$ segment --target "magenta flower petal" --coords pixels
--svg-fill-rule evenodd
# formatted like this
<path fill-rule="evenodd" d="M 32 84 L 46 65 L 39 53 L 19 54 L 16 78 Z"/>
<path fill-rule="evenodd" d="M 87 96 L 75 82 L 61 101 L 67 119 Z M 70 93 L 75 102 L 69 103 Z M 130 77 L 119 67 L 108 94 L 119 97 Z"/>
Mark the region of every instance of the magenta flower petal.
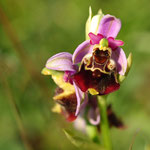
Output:
<path fill-rule="evenodd" d="M 81 101 L 83 96 L 83 93 L 78 87 L 75 83 L 74 81 L 73 84 L 75 88 L 77 101 L 77 105 L 76 109 L 75 116 L 77 116 L 80 110 Z"/>
<path fill-rule="evenodd" d="M 120 40 L 116 40 L 112 37 L 109 37 L 108 39 L 109 45 L 110 48 L 111 46 L 112 50 L 115 50 L 117 47 L 125 45 L 124 44 L 124 42 Z"/>
<path fill-rule="evenodd" d="M 65 52 L 61 52 L 63 53 L 59 53 L 55 55 L 48 59 L 48 61 L 46 63 L 46 68 L 54 70 L 63 71 L 75 71 L 75 67 L 72 62 L 72 54 Z"/>
<path fill-rule="evenodd" d="M 126 71 L 127 67 L 127 59 L 125 54 L 123 50 L 123 48 L 122 50 L 119 46 L 115 51 L 112 52 L 112 58 L 116 63 L 117 67 L 117 71 L 120 75 L 124 75 Z"/>
<path fill-rule="evenodd" d="M 91 46 L 92 45 L 97 44 L 99 44 L 99 42 L 103 37 L 104 36 L 100 34 L 96 35 L 91 32 L 88 34 L 91 40 L 90 41 Z"/>
<path fill-rule="evenodd" d="M 109 15 L 105 15 L 101 20 L 98 31 L 98 34 L 102 34 L 105 38 L 111 37 L 116 38 L 117 35 L 120 30 L 121 26 L 121 21 L 113 16 Z"/>
<path fill-rule="evenodd" d="M 74 64 L 76 64 L 82 61 L 82 59 L 84 56 L 92 51 L 92 47 L 94 47 L 90 44 L 90 40 L 86 40 L 88 41 L 85 41 L 78 46 L 74 52 L 73 57 L 72 55 L 72 60 Z"/>

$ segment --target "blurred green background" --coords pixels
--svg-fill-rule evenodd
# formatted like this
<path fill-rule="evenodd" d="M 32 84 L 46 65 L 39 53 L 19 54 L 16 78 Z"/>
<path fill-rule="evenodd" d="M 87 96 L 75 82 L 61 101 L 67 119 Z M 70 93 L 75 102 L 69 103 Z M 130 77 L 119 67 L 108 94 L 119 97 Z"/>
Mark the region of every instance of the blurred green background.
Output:
<path fill-rule="evenodd" d="M 85 23 L 87 19 L 89 6 L 91 6 L 95 15 L 100 7 L 104 14 L 110 13 L 121 19 L 122 23 L 122 28 L 117 38 L 124 40 L 125 44 L 123 48 L 127 56 L 131 51 L 133 54 L 133 66 L 127 78 L 118 91 L 110 95 L 109 102 L 113 104 L 113 109 L 122 119 L 127 127 L 125 130 L 121 130 L 113 128 L 111 132 L 114 150 L 128 150 L 134 136 L 137 131 L 139 131 L 134 141 L 133 150 L 147 150 L 150 143 L 150 50 L 149 46 L 150 40 L 150 0 L 105 0 L 51 0 L 0 0 L 0 150 L 26 150 L 21 139 L 20 130 L 24 136 L 26 135 L 33 150 L 50 150 L 83 149 L 77 148 L 73 145 L 67 139 L 62 131 L 63 128 L 68 128 L 74 130 L 71 123 L 67 123 L 63 117 L 50 111 L 54 104 L 52 99 L 53 93 L 56 86 L 48 76 L 43 76 L 39 73 L 44 66 L 47 59 L 51 56 L 59 52 L 67 51 L 72 53 L 75 49 L 85 38 Z M 25 133 L 18 117 L 14 110 L 15 107 L 11 101 L 15 101 L 25 129 Z"/>

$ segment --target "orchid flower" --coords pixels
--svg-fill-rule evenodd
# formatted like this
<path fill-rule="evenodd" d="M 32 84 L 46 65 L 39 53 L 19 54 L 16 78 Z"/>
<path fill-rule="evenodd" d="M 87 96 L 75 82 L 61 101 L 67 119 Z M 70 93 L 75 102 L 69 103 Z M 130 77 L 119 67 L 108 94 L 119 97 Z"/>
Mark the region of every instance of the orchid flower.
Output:
<path fill-rule="evenodd" d="M 115 91 L 120 88 L 120 81 L 122 81 L 129 70 L 131 65 L 131 54 L 127 61 L 127 59 L 125 54 L 122 48 L 120 48 L 124 43 L 123 41 L 115 39 L 120 30 L 121 26 L 121 21 L 115 17 L 110 15 L 103 15 L 101 9 L 96 16 L 92 17 L 92 12 L 90 7 L 90 12 L 89 17 L 86 23 L 86 38 L 87 40 L 80 44 L 75 50 L 73 54 L 66 52 L 59 53 L 49 58 L 46 63 L 45 67 L 42 71 L 42 74 L 47 75 L 51 75 L 53 80 L 59 86 L 55 91 L 55 96 L 52 98 L 58 103 L 53 109 L 53 111 L 62 113 L 66 117 L 68 121 L 74 121 L 81 111 L 82 113 L 87 106 L 90 108 L 88 112 L 89 120 L 91 124 L 96 125 L 100 123 L 100 116 L 98 106 L 92 104 L 97 101 L 93 96 L 93 102 L 89 101 L 87 96 L 88 92 L 93 95 L 105 95 Z"/>
<path fill-rule="evenodd" d="M 78 73 L 74 74 L 73 77 L 74 81 L 81 90 L 82 92 L 86 92 L 88 91 L 93 95 L 103 95 L 108 94 L 117 90 L 120 88 L 120 84 L 118 79 L 118 75 L 120 75 L 124 76 L 126 72 L 127 68 L 127 64 L 128 64 L 126 56 L 123 50 L 120 46 L 121 46 L 125 43 L 123 41 L 115 39 L 120 30 L 121 26 L 121 21 L 115 17 L 110 15 L 104 15 L 100 21 L 99 25 L 95 33 L 89 32 L 88 35 L 90 39 L 85 41 L 78 46 L 75 51 L 72 57 L 73 59 L 73 64 L 76 64 L 81 63 L 80 66 Z"/>
<path fill-rule="evenodd" d="M 60 111 L 66 117 L 68 121 L 72 121 L 75 120 L 80 110 L 80 104 L 82 100 L 83 96 L 83 92 L 77 87 L 75 81 L 70 77 L 77 72 L 78 68 L 78 66 L 73 64 L 72 61 L 72 56 L 71 54 L 66 52 L 62 52 L 55 55 L 48 59 L 48 60 L 46 63 L 46 65 L 42 72 L 45 75 L 51 75 L 53 79 L 58 86 L 58 87 L 55 92 L 55 96 L 53 98 L 59 105 L 60 103 L 61 108 L 57 106 L 52 110 L 57 111 L 58 111 L 58 109 L 60 109 L 59 113 Z M 57 108 L 57 110 L 55 109 Z"/>
<path fill-rule="evenodd" d="M 45 67 L 42 71 L 42 74 L 47 75 L 51 75 L 52 78 L 57 85 L 53 99 L 55 100 L 56 104 L 52 111 L 57 112 L 63 114 L 68 121 L 75 121 L 74 123 L 75 127 L 81 130 L 86 132 L 86 127 L 90 126 L 93 130 L 94 134 L 89 130 L 90 132 L 87 131 L 88 135 L 93 141 L 97 136 L 99 131 L 101 132 L 103 145 L 104 145 L 105 149 L 112 150 L 111 139 L 110 140 L 109 127 L 114 126 L 120 128 L 124 128 L 124 125 L 121 120 L 117 118 L 111 107 L 107 105 L 106 100 L 108 94 L 113 92 L 119 89 L 120 85 L 127 75 L 131 67 L 132 61 L 132 54 L 130 53 L 127 59 L 124 51 L 121 47 L 125 43 L 121 40 L 117 40 L 116 38 L 121 28 L 121 20 L 113 16 L 108 14 L 104 15 L 101 10 L 93 18 L 91 7 L 89 13 L 89 17 L 86 23 L 86 40 L 79 45 L 74 51 L 73 55 L 67 52 L 62 52 L 55 55 L 49 58 L 46 63 Z"/>

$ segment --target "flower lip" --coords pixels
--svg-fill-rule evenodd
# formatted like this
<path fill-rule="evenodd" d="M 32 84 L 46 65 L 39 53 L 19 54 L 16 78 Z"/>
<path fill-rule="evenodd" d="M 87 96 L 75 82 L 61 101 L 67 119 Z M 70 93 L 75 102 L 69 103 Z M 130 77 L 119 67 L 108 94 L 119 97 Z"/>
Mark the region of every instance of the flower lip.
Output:
<path fill-rule="evenodd" d="M 65 96 L 65 95 L 60 96 L 62 95 L 60 94 L 63 94 L 64 90 L 58 87 L 57 89 L 56 87 L 54 99 L 61 107 L 61 111 L 62 113 L 69 122 L 70 120 L 70 122 L 75 120 L 76 119 L 76 115 L 75 115 L 77 104 L 77 100 L 76 100 L 77 98 L 75 93 L 72 93 Z"/>
<path fill-rule="evenodd" d="M 91 88 L 96 90 L 97 91 L 99 95 L 103 95 L 108 94 L 115 91 L 119 89 L 120 85 L 116 80 L 117 80 L 116 77 L 115 73 L 112 72 L 111 74 L 107 74 L 101 73 L 99 70 L 99 74 L 93 75 L 93 72 L 89 70 L 85 70 L 84 68 L 84 64 L 83 64 L 81 69 L 80 72 L 77 73 L 73 76 L 74 80 L 74 81 L 83 92 L 87 92 L 88 89 L 92 89 Z"/>

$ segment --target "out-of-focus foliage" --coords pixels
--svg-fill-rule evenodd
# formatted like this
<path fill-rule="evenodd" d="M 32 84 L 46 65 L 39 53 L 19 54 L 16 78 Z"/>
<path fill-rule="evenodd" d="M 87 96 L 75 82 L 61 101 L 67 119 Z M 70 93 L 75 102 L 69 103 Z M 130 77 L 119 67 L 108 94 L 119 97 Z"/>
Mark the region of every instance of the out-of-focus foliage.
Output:
<path fill-rule="evenodd" d="M 68 141 L 61 128 L 67 128 L 74 130 L 71 123 L 67 123 L 60 115 L 51 113 L 51 109 L 54 104 L 52 99 L 54 91 L 55 85 L 50 77 L 40 75 L 41 70 L 44 66 L 47 59 L 51 56 L 59 52 L 66 51 L 73 53 L 78 44 L 85 40 L 85 25 L 88 15 L 89 6 L 91 5 L 94 15 L 101 8 L 104 14 L 110 13 L 121 19 L 122 23 L 121 31 L 117 37 L 121 39 L 126 43 L 123 48 L 127 56 L 131 51 L 133 55 L 133 65 L 128 76 L 122 85 L 120 90 L 114 93 L 109 96 L 109 102 L 113 104 L 112 106 L 114 110 L 122 119 L 126 125 L 126 129 L 122 130 L 112 128 L 111 132 L 114 150 L 128 150 L 129 148 L 135 133 L 139 130 L 133 146 L 133 150 L 137 150 L 148 149 L 150 144 L 150 50 L 149 46 L 150 38 L 150 0 L 93 0 L 89 1 L 85 0 L 12 0 L 0 0 L 0 6 L 8 17 L 15 33 L 18 37 L 24 49 L 27 58 L 31 58 L 38 71 L 31 78 L 31 72 L 27 71 L 22 63 L 23 62 L 27 64 L 30 69 L 34 68 L 33 64 L 28 62 L 26 58 L 23 60 L 18 54 L 13 46 L 12 42 L 4 30 L 4 28 L 0 21 L 0 106 L 0 149 L 5 150 L 25 150 L 24 146 L 20 136 L 18 128 L 12 108 L 9 99 L 9 94 L 12 95 L 19 109 L 30 143 L 35 150 L 55 150 L 78 149 Z M 9 93 L 3 81 L 5 77 L 9 85 Z M 41 76 L 39 77 L 47 83 L 42 86 L 37 77 L 36 76 Z M 47 87 L 44 91 L 43 87 Z M 47 92 L 49 96 L 46 95 Z"/>

